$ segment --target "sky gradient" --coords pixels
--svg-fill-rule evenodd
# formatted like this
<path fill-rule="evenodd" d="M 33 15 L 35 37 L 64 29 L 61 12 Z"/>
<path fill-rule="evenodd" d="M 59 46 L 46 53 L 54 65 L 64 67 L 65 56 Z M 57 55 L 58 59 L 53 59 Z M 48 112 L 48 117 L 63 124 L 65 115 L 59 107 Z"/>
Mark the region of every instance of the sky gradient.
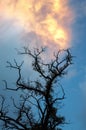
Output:
<path fill-rule="evenodd" d="M 63 127 L 63 130 L 82 130 L 86 129 L 86 127 L 84 127 L 84 122 L 83 120 L 86 116 L 86 100 L 85 102 L 86 94 L 86 56 L 85 58 L 86 52 L 86 0 L 66 0 L 58 1 L 60 0 L 55 0 L 55 2 L 52 2 L 52 0 L 47 0 L 47 2 L 44 0 L 39 1 L 35 3 L 35 1 L 33 0 L 29 0 L 30 2 L 23 0 L 18 0 L 16 4 L 14 0 L 13 1 L 7 0 L 1 0 L 0 3 L 0 75 L 1 91 L 4 95 L 8 94 L 2 90 L 3 86 L 2 80 L 4 79 L 8 80 L 9 83 L 14 83 L 14 80 L 16 76 L 16 72 L 10 71 L 6 67 L 6 61 L 13 61 L 14 58 L 18 60 L 19 63 L 22 59 L 25 59 L 25 69 L 29 66 L 30 68 L 30 66 L 27 62 L 27 57 L 19 56 L 16 52 L 16 48 L 21 49 L 24 45 L 32 47 L 31 48 L 38 46 L 36 47 L 44 46 L 44 45 L 49 47 L 48 57 L 52 56 L 51 52 L 58 50 L 60 48 L 65 48 L 70 47 L 71 49 L 72 55 L 75 56 L 73 60 L 73 64 L 69 70 L 69 72 L 65 78 L 61 80 L 61 82 L 65 88 L 66 98 L 64 102 L 64 106 L 63 106 L 61 111 L 65 116 L 67 120 L 70 120 L 70 124 Z M 29 9 L 29 14 L 28 11 L 28 7 Z M 13 77 L 12 73 L 14 73 Z M 25 76 L 27 76 L 26 73 Z M 29 7 L 28 5 L 29 2 Z"/>

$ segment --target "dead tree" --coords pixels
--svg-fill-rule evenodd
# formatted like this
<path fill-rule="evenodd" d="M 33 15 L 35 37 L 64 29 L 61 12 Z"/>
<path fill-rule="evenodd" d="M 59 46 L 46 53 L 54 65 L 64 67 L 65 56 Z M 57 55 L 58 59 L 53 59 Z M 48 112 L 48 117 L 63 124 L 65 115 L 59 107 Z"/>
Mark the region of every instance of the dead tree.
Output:
<path fill-rule="evenodd" d="M 14 98 L 12 96 L 13 107 L 14 105 L 13 111 L 14 109 L 17 111 L 15 115 L 15 118 L 14 116 L 10 116 L 9 112 L 10 114 L 9 108 L 7 111 L 5 104 L 5 100 L 4 96 L 1 96 L 0 115 L 0 119 L 3 123 L 3 129 L 10 130 L 60 130 L 62 129 L 58 127 L 66 122 L 64 116 L 60 116 L 58 112 L 59 108 L 59 102 L 63 102 L 61 101 L 65 98 L 65 94 L 64 89 L 59 82 L 59 80 L 65 73 L 67 68 L 72 64 L 72 58 L 71 54 L 69 50 L 66 50 L 58 51 L 58 53 L 54 55 L 54 58 L 49 63 L 45 61 L 45 64 L 44 61 L 43 61 L 41 56 L 44 52 L 44 48 L 40 49 L 42 50 L 36 49 L 35 48 L 34 52 L 31 52 L 27 47 L 25 48 L 24 46 L 24 50 L 22 52 L 18 52 L 23 55 L 28 55 L 28 57 L 32 57 L 32 67 L 34 71 L 38 73 L 39 79 L 37 79 L 33 81 L 28 81 L 28 83 L 24 81 L 24 78 L 22 81 L 22 73 L 21 73 L 23 62 L 22 62 L 19 66 L 15 59 L 13 65 L 11 62 L 7 62 L 9 67 L 13 69 L 16 69 L 18 73 L 18 78 L 17 76 L 16 84 L 15 88 L 12 88 L 8 87 L 7 81 L 4 80 L 5 85 L 7 92 L 8 90 L 17 92 L 21 89 L 23 94 L 21 94 L 20 99 L 20 105 L 17 105 L 17 104 Z M 58 94 L 58 90 L 62 91 L 61 92 L 61 94 Z M 60 55 L 63 51 L 64 53 L 64 55 Z M 26 93 L 24 92 L 23 92 L 25 89 Z M 35 110 L 35 115 L 34 113 Z"/>

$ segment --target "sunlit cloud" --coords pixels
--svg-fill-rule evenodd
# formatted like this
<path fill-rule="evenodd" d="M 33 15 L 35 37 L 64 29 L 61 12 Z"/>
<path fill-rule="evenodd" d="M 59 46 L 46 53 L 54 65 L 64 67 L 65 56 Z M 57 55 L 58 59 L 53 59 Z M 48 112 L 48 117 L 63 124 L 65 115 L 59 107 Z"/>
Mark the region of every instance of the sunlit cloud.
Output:
<path fill-rule="evenodd" d="M 66 48 L 70 46 L 70 42 L 72 37 L 71 32 L 71 26 L 73 19 L 73 12 L 71 8 L 68 3 L 68 0 L 47 0 L 9 0 L 1 0 L 0 3 L 0 19 L 4 19 L 13 20 L 17 28 L 18 26 L 23 29 L 25 30 L 23 30 L 26 36 L 26 34 L 28 34 L 28 38 L 31 33 L 36 38 L 35 41 L 33 36 L 33 38 L 31 43 L 37 42 L 36 40 L 41 41 L 42 45 L 51 46 L 52 48 L 52 46 L 61 48 Z"/>

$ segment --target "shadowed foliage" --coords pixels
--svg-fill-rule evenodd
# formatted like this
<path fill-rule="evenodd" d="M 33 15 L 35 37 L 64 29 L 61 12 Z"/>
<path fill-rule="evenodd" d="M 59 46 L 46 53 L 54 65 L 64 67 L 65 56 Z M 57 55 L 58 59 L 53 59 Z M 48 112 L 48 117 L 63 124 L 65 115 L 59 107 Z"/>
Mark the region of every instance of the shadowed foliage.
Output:
<path fill-rule="evenodd" d="M 8 87 L 7 81 L 5 79 L 4 81 L 7 92 L 8 90 L 12 91 L 16 91 L 16 94 L 19 90 L 21 93 L 19 99 L 18 98 L 19 104 L 16 103 L 15 98 L 12 97 L 11 99 L 13 103 L 13 110 L 11 113 L 13 112 L 13 114 L 10 114 L 10 112 L 9 108 L 6 107 L 5 102 L 6 101 L 5 97 L 1 95 L 0 113 L 0 119 L 2 123 L 3 127 L 2 129 L 11 130 L 61 130 L 60 126 L 65 123 L 65 118 L 58 113 L 60 102 L 65 98 L 65 94 L 64 89 L 59 82 L 59 78 L 61 78 L 66 74 L 66 70 L 72 63 L 72 58 L 71 54 L 69 50 L 65 50 L 59 51 L 54 56 L 53 60 L 51 60 L 48 64 L 48 60 L 47 62 L 42 59 L 45 49 L 43 48 L 39 49 L 35 49 L 33 52 L 28 49 L 30 48 L 24 47 L 23 51 L 19 51 L 19 54 L 26 55 L 27 55 L 32 58 L 32 67 L 35 72 L 33 73 L 37 72 L 37 79 L 34 79 L 34 81 L 28 80 L 28 82 L 24 82 L 26 81 L 22 78 L 22 74 L 21 72 L 23 64 L 23 61 L 19 66 L 15 59 L 13 65 L 11 62 L 7 62 L 8 66 L 9 67 L 13 69 L 17 70 L 18 74 L 17 81 L 16 79 L 16 84 L 15 88 Z M 58 91 L 62 92 L 59 95 Z M 13 116 L 13 115 L 15 114 L 15 116 Z M 15 113 L 14 112 L 15 109 Z"/>

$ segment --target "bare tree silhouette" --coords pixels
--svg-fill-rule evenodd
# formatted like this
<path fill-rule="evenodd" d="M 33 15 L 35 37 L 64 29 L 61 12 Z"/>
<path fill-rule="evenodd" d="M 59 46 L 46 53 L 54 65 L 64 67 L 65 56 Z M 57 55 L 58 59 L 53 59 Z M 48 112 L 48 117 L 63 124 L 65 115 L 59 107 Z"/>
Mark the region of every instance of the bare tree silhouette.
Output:
<path fill-rule="evenodd" d="M 0 115 L 0 119 L 3 123 L 3 129 L 10 130 L 60 130 L 62 129 L 58 127 L 66 122 L 64 116 L 60 116 L 58 113 L 59 107 L 59 102 L 60 102 L 65 98 L 65 94 L 64 89 L 58 81 L 58 79 L 65 75 L 66 70 L 72 63 L 72 58 L 71 54 L 69 50 L 65 50 L 59 51 L 54 55 L 54 59 L 50 62 L 44 63 L 41 56 L 44 53 L 45 49 L 43 48 L 39 49 L 35 49 L 34 52 L 31 52 L 29 48 L 25 47 L 24 46 L 24 50 L 21 52 L 18 53 L 25 55 L 24 54 L 29 56 L 32 57 L 32 66 L 33 70 L 37 72 L 39 77 L 40 78 L 33 81 L 30 81 L 29 79 L 28 83 L 23 80 L 25 79 L 22 79 L 22 75 L 21 73 L 23 62 L 22 62 L 19 66 L 15 59 L 13 65 L 11 62 L 7 62 L 9 67 L 14 69 L 17 70 L 18 74 L 17 81 L 16 79 L 16 84 L 15 88 L 9 88 L 6 80 L 4 80 L 5 86 L 7 91 L 8 90 L 15 91 L 24 90 L 27 92 L 26 93 L 22 91 L 22 93 L 19 100 L 20 100 L 20 104 L 18 106 L 14 98 L 12 96 L 12 100 L 14 108 L 11 109 L 16 110 L 16 112 L 15 117 L 9 114 L 11 112 L 10 111 L 5 105 L 5 97 L 1 95 Z M 60 55 L 63 51 L 65 53 L 64 56 L 60 57 L 62 56 Z M 61 92 L 61 94 L 56 93 L 59 89 Z"/>

